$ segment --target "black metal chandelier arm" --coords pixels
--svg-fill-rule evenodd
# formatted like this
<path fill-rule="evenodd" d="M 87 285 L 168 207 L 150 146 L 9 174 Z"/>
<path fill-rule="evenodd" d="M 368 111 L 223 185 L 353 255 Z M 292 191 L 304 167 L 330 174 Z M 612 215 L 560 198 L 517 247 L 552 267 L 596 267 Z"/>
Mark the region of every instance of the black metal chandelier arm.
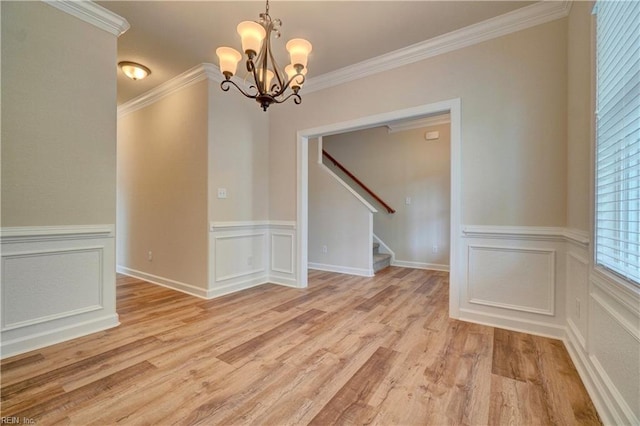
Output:
<path fill-rule="evenodd" d="M 291 85 L 294 79 L 301 79 L 303 80 L 299 81 L 299 87 L 300 85 L 301 87 L 305 80 L 305 76 L 301 74 L 296 74 L 286 82 L 286 83 L 282 88 L 275 96 L 279 96 L 283 94 Z M 287 99 L 292 96 L 289 96 L 285 99 Z"/>
<path fill-rule="evenodd" d="M 300 95 L 296 93 L 292 93 L 288 96 L 280 100 L 278 100 L 274 98 L 274 102 L 278 104 L 286 102 L 288 99 L 293 98 L 295 104 L 301 104 L 302 100 Z"/>
<path fill-rule="evenodd" d="M 227 90 L 228 92 L 230 88 L 229 84 L 234 86 L 245 96 L 252 99 L 256 99 L 256 97 L 260 94 L 258 93 L 254 95 L 249 94 L 246 92 L 238 85 L 235 82 L 231 80 L 223 80 L 220 84 L 221 89 L 226 92 Z"/>

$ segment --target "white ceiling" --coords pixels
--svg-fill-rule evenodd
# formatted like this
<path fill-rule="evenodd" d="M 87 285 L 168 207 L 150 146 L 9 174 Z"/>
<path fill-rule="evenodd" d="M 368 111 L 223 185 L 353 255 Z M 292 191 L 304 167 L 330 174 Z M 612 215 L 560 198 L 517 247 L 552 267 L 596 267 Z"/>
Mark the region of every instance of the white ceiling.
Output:
<path fill-rule="evenodd" d="M 531 1 L 311 1 L 272 1 L 270 3 L 270 16 L 282 19 L 282 38 L 272 41 L 273 49 L 281 53 L 276 58 L 281 66 L 288 64 L 284 44 L 291 38 L 306 38 L 314 45 L 308 64 L 310 78 L 426 40 L 514 10 L 529 5 Z M 132 27 L 118 39 L 118 61 L 126 60 L 142 63 L 153 71 L 146 80 L 131 81 L 118 71 L 118 104 L 125 102 L 201 63 L 217 63 L 215 48 L 226 45 L 240 50 L 240 41 L 235 29 L 236 25 L 243 20 L 256 20 L 265 7 L 265 2 L 247 1 L 98 1 L 100 5 L 127 19 Z"/>

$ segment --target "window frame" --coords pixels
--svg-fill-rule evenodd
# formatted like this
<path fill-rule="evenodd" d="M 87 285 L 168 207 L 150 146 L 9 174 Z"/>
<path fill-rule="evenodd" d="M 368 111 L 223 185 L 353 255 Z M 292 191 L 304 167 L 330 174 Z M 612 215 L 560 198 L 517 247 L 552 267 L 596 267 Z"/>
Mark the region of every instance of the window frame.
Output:
<path fill-rule="evenodd" d="M 640 282 L 625 276 L 604 264 L 598 262 L 598 157 L 598 66 L 598 28 L 597 9 L 602 0 L 595 0 L 592 11 L 592 29 L 591 33 L 592 55 L 592 79 L 592 94 L 591 98 L 592 106 L 591 124 L 592 136 L 592 155 L 591 168 L 592 172 L 591 185 L 591 214 L 592 218 L 591 247 L 592 272 L 599 283 L 615 284 L 623 289 L 629 290 L 636 295 L 640 295 Z M 616 192 L 614 204 L 629 202 L 620 198 L 620 194 Z M 629 182 L 623 180 L 619 186 L 628 187 Z M 618 211 L 615 215 L 619 217 L 622 213 Z M 640 216 L 640 212 L 635 212 L 636 216 Z M 624 212 L 628 215 L 634 212 Z M 625 231 L 616 231 L 620 233 Z"/>

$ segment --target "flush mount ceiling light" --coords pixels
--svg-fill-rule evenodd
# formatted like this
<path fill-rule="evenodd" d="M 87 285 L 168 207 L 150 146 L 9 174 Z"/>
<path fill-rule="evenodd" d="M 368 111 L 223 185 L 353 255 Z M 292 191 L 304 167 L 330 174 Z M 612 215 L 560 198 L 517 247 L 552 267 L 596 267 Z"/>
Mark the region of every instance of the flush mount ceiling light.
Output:
<path fill-rule="evenodd" d="M 235 86 L 244 96 L 254 99 L 259 103 L 264 111 L 273 103 L 282 103 L 292 97 L 296 104 L 301 104 L 301 98 L 298 93 L 304 82 L 307 71 L 307 63 L 308 55 L 312 49 L 311 43 L 303 39 L 292 39 L 285 45 L 290 56 L 291 64 L 284 68 L 284 72 L 278 67 L 274 58 L 271 46 L 271 33 L 276 38 L 280 37 L 280 29 L 282 22 L 278 19 L 272 19 L 269 14 L 269 1 L 267 0 L 265 13 L 261 13 L 259 21 L 243 21 L 237 27 L 237 31 L 242 40 L 242 48 L 247 56 L 246 65 L 250 93 L 248 93 L 230 79 L 236 74 L 237 64 L 242 59 L 242 55 L 234 49 L 229 47 L 221 47 L 216 50 L 220 65 L 220 69 L 226 79 L 220 85 L 223 91 L 228 91 L 231 85 Z"/>
<path fill-rule="evenodd" d="M 118 62 L 118 65 L 126 76 L 134 81 L 143 79 L 147 77 L 151 73 L 150 69 L 140 64 L 133 62 L 126 61 Z"/>

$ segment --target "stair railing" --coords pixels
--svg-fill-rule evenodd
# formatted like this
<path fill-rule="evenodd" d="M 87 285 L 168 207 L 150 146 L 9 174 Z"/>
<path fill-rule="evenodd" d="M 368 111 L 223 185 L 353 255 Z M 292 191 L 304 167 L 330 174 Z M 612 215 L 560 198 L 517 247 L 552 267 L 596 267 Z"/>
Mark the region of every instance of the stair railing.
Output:
<path fill-rule="evenodd" d="M 354 175 L 348 170 L 339 162 L 325 150 L 323 150 L 323 155 L 329 160 L 338 168 L 348 176 L 379 203 L 386 209 L 389 214 L 392 214 L 396 212 L 394 209 L 385 202 Z"/>

